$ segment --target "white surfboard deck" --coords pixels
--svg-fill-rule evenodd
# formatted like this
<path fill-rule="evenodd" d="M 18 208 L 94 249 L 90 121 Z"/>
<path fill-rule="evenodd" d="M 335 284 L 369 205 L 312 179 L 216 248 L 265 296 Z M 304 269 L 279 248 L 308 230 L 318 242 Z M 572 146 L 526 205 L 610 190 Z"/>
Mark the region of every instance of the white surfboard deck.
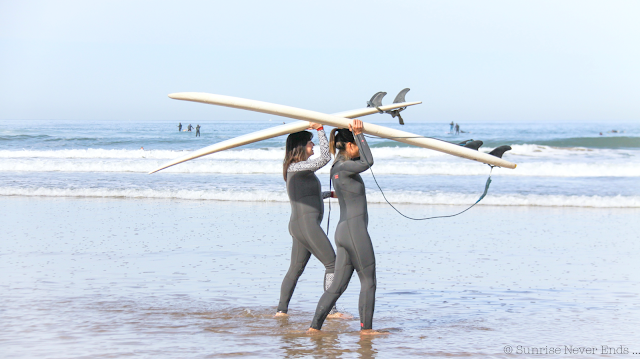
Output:
<path fill-rule="evenodd" d="M 253 100 L 221 95 L 202 93 L 187 92 L 170 94 L 169 98 L 211 104 L 259 112 L 306 121 L 319 123 L 341 128 L 348 128 L 350 121 L 346 118 L 293 107 Z M 501 158 L 454 144 L 448 142 L 430 138 L 425 138 L 415 134 L 365 122 L 363 132 L 368 134 L 390 139 L 408 144 L 430 149 L 460 157 L 477 161 L 494 166 L 514 169 L 517 165 Z M 217 151 L 205 153 L 205 148 L 175 160 L 151 172 L 153 173 L 173 165 Z M 249 136 L 254 136 L 258 133 L 254 133 L 219 143 L 208 148 L 241 138 Z M 377 112 L 376 108 L 368 108 L 368 114 Z M 363 113 L 353 117 L 366 115 Z M 295 127 L 297 129 L 307 127 Z M 263 131 L 275 130 L 275 128 Z M 295 126 L 296 122 L 290 126 Z M 303 122 L 298 125 L 303 126 Z M 309 124 L 304 122 L 304 126 Z M 289 128 L 293 133 L 293 129 Z"/>
<path fill-rule="evenodd" d="M 301 131 L 309 128 L 309 121 L 296 121 L 291 123 L 255 132 L 224 141 L 212 145 L 190 153 L 179 158 L 173 160 L 148 173 L 150 174 L 177 164 L 217 152 L 264 140 L 279 136 Z M 334 115 L 348 118 L 355 118 L 380 112 L 375 108 L 363 108 L 360 109 L 345 111 Z M 419 104 L 422 102 L 407 102 L 382 106 L 379 109 L 385 111 Z"/>

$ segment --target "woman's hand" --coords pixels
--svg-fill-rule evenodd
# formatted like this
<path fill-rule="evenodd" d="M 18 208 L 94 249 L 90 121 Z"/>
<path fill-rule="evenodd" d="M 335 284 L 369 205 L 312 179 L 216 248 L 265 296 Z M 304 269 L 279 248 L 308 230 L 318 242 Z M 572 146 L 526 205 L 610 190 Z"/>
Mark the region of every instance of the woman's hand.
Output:
<path fill-rule="evenodd" d="M 363 133 L 363 123 L 361 120 L 357 119 L 353 119 L 351 123 L 349 125 L 349 130 L 352 132 L 354 136 L 359 134 Z"/>
<path fill-rule="evenodd" d="M 312 129 L 316 130 L 324 126 L 321 124 L 310 122 L 309 123 L 309 129 Z"/>

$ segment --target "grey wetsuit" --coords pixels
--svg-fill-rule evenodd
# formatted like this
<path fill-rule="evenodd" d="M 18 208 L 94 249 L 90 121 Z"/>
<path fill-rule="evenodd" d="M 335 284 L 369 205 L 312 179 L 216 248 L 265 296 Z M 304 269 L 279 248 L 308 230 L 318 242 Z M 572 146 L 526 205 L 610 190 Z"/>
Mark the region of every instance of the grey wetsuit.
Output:
<path fill-rule="evenodd" d="M 363 134 L 354 136 L 359 148 L 360 157 L 352 160 L 339 160 L 334 163 L 331 172 L 331 178 L 340 204 L 340 219 L 336 229 L 335 238 L 337 255 L 336 262 L 336 268 L 332 285 L 326 290 L 319 301 L 311 327 L 319 330 L 330 311 L 346 288 L 355 268 L 361 283 L 361 290 L 359 298 L 359 313 L 361 325 L 361 329 L 371 329 L 374 310 L 376 285 L 375 260 L 374 250 L 367 229 L 368 222 L 367 203 L 364 183 L 359 173 L 368 169 L 373 163 L 373 158 Z"/>
<path fill-rule="evenodd" d="M 290 201 L 292 210 L 289 225 L 289 231 L 293 239 L 290 267 L 282 283 L 278 311 L 286 313 L 291 298 L 299 277 L 303 272 L 312 254 L 325 265 L 324 287 L 325 291 L 332 284 L 335 266 L 335 252 L 327 236 L 320 226 L 323 216 L 324 205 L 322 199 L 330 197 L 330 192 L 321 192 L 321 184 L 314 172 L 326 165 L 331 159 L 328 148 L 328 142 L 324 130 L 318 130 L 319 143 L 322 155 L 317 159 L 304 161 L 291 164 L 287 171 L 287 191 Z"/>

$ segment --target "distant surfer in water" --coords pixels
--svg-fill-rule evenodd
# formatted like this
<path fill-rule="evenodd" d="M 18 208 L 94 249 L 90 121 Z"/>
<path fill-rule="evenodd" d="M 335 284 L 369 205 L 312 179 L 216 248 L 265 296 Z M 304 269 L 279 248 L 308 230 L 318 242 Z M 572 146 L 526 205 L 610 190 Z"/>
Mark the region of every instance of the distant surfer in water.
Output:
<path fill-rule="evenodd" d="M 454 128 L 454 123 L 453 120 L 450 124 L 450 131 L 449 131 L 452 135 Z"/>
<path fill-rule="evenodd" d="M 191 132 L 193 127 L 190 123 L 187 128 L 187 131 L 190 132 Z"/>
<path fill-rule="evenodd" d="M 180 122 L 179 125 L 176 127 L 178 127 L 178 131 L 181 132 L 182 130 L 182 125 Z"/>
<path fill-rule="evenodd" d="M 460 133 L 460 128 L 459 124 L 456 123 L 455 126 L 455 133 L 456 135 Z"/>
<path fill-rule="evenodd" d="M 307 333 L 313 334 L 319 332 L 328 314 L 347 287 L 354 270 L 357 272 L 361 285 L 359 301 L 359 312 L 361 328 L 361 334 L 386 334 L 372 330 L 372 321 L 375 303 L 376 281 L 375 258 L 373 247 L 367 230 L 368 220 L 367 204 L 364 183 L 359 173 L 366 171 L 373 163 L 373 158 L 363 133 L 363 122 L 356 119 L 349 125 L 349 129 L 333 129 L 330 138 L 330 151 L 334 154 L 338 151 L 336 158 L 331 170 L 331 177 L 340 206 L 340 219 L 335 232 L 335 238 L 337 255 L 336 260 L 336 269 L 333 283 L 324 293 L 318 303 L 314 318 Z"/>
<path fill-rule="evenodd" d="M 310 128 L 317 130 L 321 152 L 321 156 L 317 159 L 309 160 L 313 153 L 312 133 L 303 131 L 290 134 L 286 141 L 286 151 L 283 163 L 283 174 L 292 209 L 289 225 L 289 231 L 292 236 L 293 242 L 290 267 L 282 282 L 280 299 L 276 316 L 287 316 L 288 306 L 299 278 L 303 272 L 312 254 L 325 265 L 324 287 L 325 291 L 333 282 L 336 255 L 330 241 L 320 226 L 323 216 L 324 205 L 322 200 L 331 196 L 331 192 L 321 192 L 321 184 L 315 172 L 326 165 L 331 159 L 327 138 L 322 125 L 310 122 Z M 343 316 L 333 306 L 328 311 L 335 317 Z"/>
<path fill-rule="evenodd" d="M 200 130 L 201 126 L 198 124 L 197 123 L 196 130 L 196 137 L 200 137 Z"/>

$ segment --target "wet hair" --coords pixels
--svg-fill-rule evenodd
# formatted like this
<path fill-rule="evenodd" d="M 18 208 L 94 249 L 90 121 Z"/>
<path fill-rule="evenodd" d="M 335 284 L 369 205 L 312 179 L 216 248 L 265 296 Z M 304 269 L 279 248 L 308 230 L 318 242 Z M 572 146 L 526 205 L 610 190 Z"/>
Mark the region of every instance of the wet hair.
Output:
<path fill-rule="evenodd" d="M 331 154 L 335 155 L 335 161 L 341 160 L 345 160 L 349 158 L 346 154 L 346 147 L 347 143 L 356 143 L 352 132 L 348 129 L 339 129 L 335 128 L 331 131 L 330 136 L 329 149 Z M 336 150 L 338 150 L 337 156 L 336 154 Z"/>
<path fill-rule="evenodd" d="M 287 179 L 287 170 L 291 164 L 303 161 L 308 158 L 306 151 L 306 146 L 309 141 L 313 138 L 313 134 L 307 131 L 302 131 L 293 133 L 288 136 L 286 142 L 286 150 L 284 159 L 283 164 L 283 177 L 285 182 Z"/>

